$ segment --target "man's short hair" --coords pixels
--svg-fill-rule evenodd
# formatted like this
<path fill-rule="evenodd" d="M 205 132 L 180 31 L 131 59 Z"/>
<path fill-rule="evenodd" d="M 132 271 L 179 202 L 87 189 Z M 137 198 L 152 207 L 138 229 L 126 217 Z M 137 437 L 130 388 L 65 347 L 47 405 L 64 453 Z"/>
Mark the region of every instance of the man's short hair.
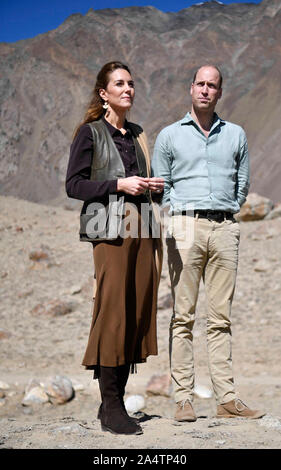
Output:
<path fill-rule="evenodd" d="M 215 69 L 216 69 L 219 74 L 220 80 L 219 84 L 219 88 L 223 87 L 222 86 L 223 79 L 222 74 L 219 68 L 216 66 L 212 64 L 208 64 L 206 65 L 200 66 L 196 71 L 194 74 L 192 83 L 194 83 L 195 82 L 198 71 L 203 67 L 211 67 Z"/>

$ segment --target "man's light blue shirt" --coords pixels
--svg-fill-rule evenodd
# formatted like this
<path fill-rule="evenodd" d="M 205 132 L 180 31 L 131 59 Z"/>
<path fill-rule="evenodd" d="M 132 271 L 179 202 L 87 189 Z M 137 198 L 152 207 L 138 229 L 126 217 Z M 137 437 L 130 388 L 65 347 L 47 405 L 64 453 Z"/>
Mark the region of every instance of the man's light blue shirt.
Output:
<path fill-rule="evenodd" d="M 184 118 L 166 127 L 161 131 L 156 139 L 152 162 L 152 171 L 154 176 L 163 177 L 165 181 L 162 206 L 170 206 L 171 211 L 180 211 L 189 208 L 205 210 L 217 210 L 235 213 L 239 212 L 241 205 L 245 202 L 249 187 L 249 162 L 247 140 L 244 130 L 239 126 L 219 118 L 215 112 L 214 121 L 207 138 L 188 112 Z"/>

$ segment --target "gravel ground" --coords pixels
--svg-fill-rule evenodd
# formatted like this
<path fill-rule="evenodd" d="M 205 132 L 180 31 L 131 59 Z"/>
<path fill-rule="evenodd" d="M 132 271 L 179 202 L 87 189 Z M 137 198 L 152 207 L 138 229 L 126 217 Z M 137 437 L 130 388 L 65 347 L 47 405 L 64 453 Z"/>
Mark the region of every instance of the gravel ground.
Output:
<path fill-rule="evenodd" d="M 92 292 L 93 272 L 91 246 L 78 241 L 79 212 L 59 207 L 45 206 L 9 197 L 0 197 L 0 254 L 1 258 L 0 279 L 1 308 L 0 313 L 0 449 L 90 449 L 97 452 L 104 449 L 104 455 L 112 449 L 172 450 L 213 449 L 281 449 L 281 336 L 281 253 L 280 249 L 281 219 L 241 223 L 241 244 L 237 288 L 232 310 L 233 358 L 235 382 L 240 398 L 253 408 L 264 409 L 267 414 L 260 420 L 228 420 L 215 418 L 216 406 L 213 395 L 207 399 L 196 395 L 194 406 L 199 419 L 193 423 L 178 423 L 173 420 L 174 404 L 172 396 L 146 395 L 147 384 L 153 374 L 169 374 L 168 341 L 168 330 L 171 313 L 171 300 L 167 264 L 165 258 L 159 294 L 158 329 L 159 355 L 149 358 L 146 364 L 139 365 L 137 374 L 130 375 L 126 395 L 143 394 L 145 401 L 141 421 L 143 434 L 139 436 L 118 436 L 101 431 L 100 424 L 96 417 L 100 399 L 97 383 L 93 381 L 91 372 L 83 369 L 81 362 L 87 342 L 92 312 Z M 75 397 L 64 404 L 47 403 L 22 406 L 26 387 L 32 379 L 42 383 L 56 375 L 64 376 L 70 379 L 75 389 Z M 194 345 L 196 384 L 212 390 L 207 365 L 206 340 L 205 334 L 206 316 L 204 289 L 201 285 L 194 334 Z"/>

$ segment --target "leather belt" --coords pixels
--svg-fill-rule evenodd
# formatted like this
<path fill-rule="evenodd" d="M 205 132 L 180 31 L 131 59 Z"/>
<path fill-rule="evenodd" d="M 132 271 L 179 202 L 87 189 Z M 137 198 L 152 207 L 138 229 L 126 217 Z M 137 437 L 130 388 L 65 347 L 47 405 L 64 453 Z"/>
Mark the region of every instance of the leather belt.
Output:
<path fill-rule="evenodd" d="M 218 221 L 216 222 L 221 222 L 225 219 L 229 220 L 233 219 L 233 213 L 229 212 L 220 211 L 214 210 L 196 210 L 192 211 L 186 211 L 176 212 L 172 211 L 172 215 L 185 215 L 192 216 L 200 218 L 205 218 L 211 220 Z"/>

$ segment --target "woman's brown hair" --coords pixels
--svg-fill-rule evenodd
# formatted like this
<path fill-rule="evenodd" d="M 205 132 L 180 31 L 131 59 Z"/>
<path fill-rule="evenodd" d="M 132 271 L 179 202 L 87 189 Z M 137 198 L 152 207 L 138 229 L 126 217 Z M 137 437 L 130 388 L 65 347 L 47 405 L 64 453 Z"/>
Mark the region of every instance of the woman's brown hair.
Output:
<path fill-rule="evenodd" d="M 122 63 L 117 61 L 106 63 L 99 72 L 97 78 L 95 86 L 92 93 L 92 97 L 85 114 L 83 120 L 77 127 L 74 133 L 74 139 L 79 131 L 82 125 L 100 119 L 104 112 L 103 106 L 104 102 L 99 93 L 100 89 L 106 89 L 110 78 L 111 73 L 118 69 L 125 69 L 131 76 L 131 73 L 128 66 Z"/>

